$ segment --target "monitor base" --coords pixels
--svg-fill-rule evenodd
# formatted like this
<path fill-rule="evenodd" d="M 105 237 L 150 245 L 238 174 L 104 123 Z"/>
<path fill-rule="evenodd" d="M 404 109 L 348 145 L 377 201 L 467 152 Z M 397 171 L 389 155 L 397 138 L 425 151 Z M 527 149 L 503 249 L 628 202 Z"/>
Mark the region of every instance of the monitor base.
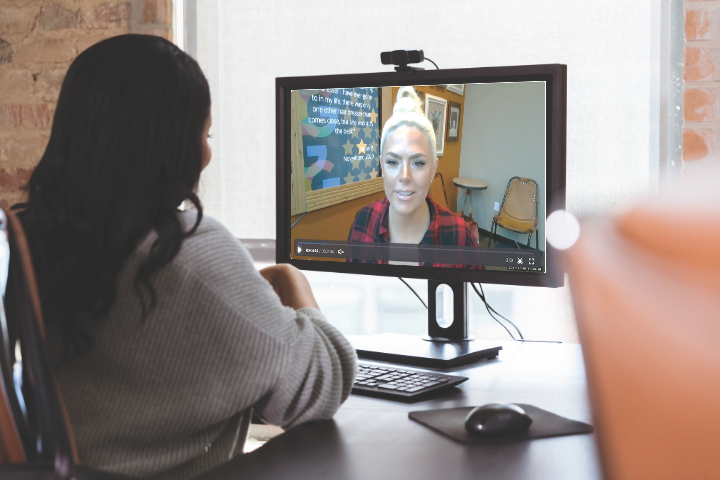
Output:
<path fill-rule="evenodd" d="M 471 341 L 443 342 L 427 341 L 418 336 L 388 333 L 373 335 L 347 335 L 347 338 L 356 350 L 358 357 L 362 359 L 384 361 L 396 364 L 440 368 L 450 368 L 475 363 L 481 360 L 497 358 L 499 351 L 503 348 L 495 341 L 475 340 Z"/>
<path fill-rule="evenodd" d="M 461 340 L 457 340 L 441 337 L 432 337 L 428 335 L 423 335 L 421 338 L 426 341 L 432 342 L 463 343 L 461 342 L 473 341 L 476 337 L 470 333 L 467 337 Z"/>

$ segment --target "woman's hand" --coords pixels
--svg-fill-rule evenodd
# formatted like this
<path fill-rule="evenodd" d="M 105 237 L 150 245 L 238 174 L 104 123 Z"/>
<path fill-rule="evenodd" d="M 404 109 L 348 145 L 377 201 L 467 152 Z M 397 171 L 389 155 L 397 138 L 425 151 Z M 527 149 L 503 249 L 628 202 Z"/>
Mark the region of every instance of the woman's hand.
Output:
<path fill-rule="evenodd" d="M 259 273 L 270 283 L 280 299 L 281 303 L 296 310 L 308 307 L 319 308 L 306 277 L 294 266 L 287 264 L 278 264 L 260 270 Z"/>

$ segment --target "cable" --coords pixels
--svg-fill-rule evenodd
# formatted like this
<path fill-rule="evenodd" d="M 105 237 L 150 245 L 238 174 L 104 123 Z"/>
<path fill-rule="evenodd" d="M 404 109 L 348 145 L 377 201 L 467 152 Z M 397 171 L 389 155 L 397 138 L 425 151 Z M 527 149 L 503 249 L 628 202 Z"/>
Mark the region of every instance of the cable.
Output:
<path fill-rule="evenodd" d="M 436 63 L 427 57 L 424 57 L 424 60 L 426 60 L 432 63 L 435 67 L 435 68 L 439 70 L 439 68 Z"/>
<path fill-rule="evenodd" d="M 480 289 L 480 294 L 475 288 L 474 284 L 471 284 L 482 300 L 489 312 L 491 311 L 499 316 L 512 325 L 518 333 L 521 339 L 525 339 L 518 327 L 514 323 L 504 316 L 498 312 L 491 306 L 487 303 L 483 288 L 481 284 L 478 284 Z"/>
<path fill-rule="evenodd" d="M 521 341 L 516 339 L 509 329 L 498 319 L 493 315 L 494 310 L 487 302 L 484 296 L 484 291 L 481 295 L 474 283 L 470 283 L 473 289 L 483 302 L 490 316 L 494 320 L 506 330 L 510 336 L 514 341 Z M 521 339 L 523 338 L 521 332 L 512 322 L 508 322 L 517 330 L 520 335 Z M 504 318 L 506 318 L 499 314 L 497 314 Z M 482 288 L 481 284 L 480 286 L 481 290 Z"/>
<path fill-rule="evenodd" d="M 399 277 L 397 278 L 408 287 L 415 295 L 420 301 L 426 309 L 428 308 L 424 301 L 422 299 L 418 294 L 403 278 Z"/>
<path fill-rule="evenodd" d="M 522 342 L 545 343 L 563 343 L 562 341 L 552 340 L 534 340 L 524 339 L 520 330 L 515 324 L 498 312 L 491 306 L 487 302 L 481 284 L 478 284 L 480 288 L 480 293 L 472 282 L 471 285 L 475 291 L 482 300 L 488 310 L 489 313 L 492 318 L 506 329 L 514 341 Z M 496 318 L 494 316 L 491 311 L 498 315 L 511 324 L 517 331 L 521 338 L 522 339 L 516 339 L 504 325 Z"/>
<path fill-rule="evenodd" d="M 486 302 L 484 295 L 484 290 L 481 294 L 477 289 L 473 283 L 470 284 L 478 295 L 483 301 L 491 317 L 503 327 L 508 333 L 513 340 L 520 341 L 524 340 L 522 334 L 516 325 L 511 321 L 496 311 Z M 516 329 L 522 340 L 517 340 L 512 333 L 504 324 L 494 317 L 493 312 L 495 313 L 504 319 L 509 323 Z M 402 278 L 398 276 L 398 279 L 406 285 L 415 295 L 420 301 L 426 309 L 428 308 L 426 304 L 415 290 Z M 481 291 L 482 289 L 482 285 L 480 285 Z"/>
<path fill-rule="evenodd" d="M 519 250 L 522 252 L 522 249 L 517 242 L 516 238 L 516 234 L 517 233 L 513 232 L 513 240 Z"/>
<path fill-rule="evenodd" d="M 480 292 L 473 282 L 469 282 L 473 289 L 483 302 L 491 318 L 496 321 L 499 325 L 503 327 L 514 341 L 523 342 L 548 343 L 563 343 L 560 341 L 532 340 L 524 339 L 524 338 L 519 328 L 510 320 L 498 312 L 491 306 L 487 303 L 484 292 L 481 284 L 479 284 Z M 515 338 L 511 331 L 499 319 L 494 316 L 494 314 L 498 315 L 514 327 L 514 329 L 519 333 L 520 339 Z M 420 301 L 427 310 L 429 308 L 419 295 L 402 277 L 398 277 L 399 280 L 407 286 Z"/>
<path fill-rule="evenodd" d="M 494 320 L 505 329 L 512 339 L 513 340 L 517 341 L 517 340 L 509 329 L 501 322 L 496 318 L 493 315 L 490 310 L 491 307 L 488 305 L 483 296 L 482 297 L 473 283 L 471 283 L 471 285 L 480 298 L 482 299 L 485 305 L 488 310 L 488 312 L 492 319 Z"/>

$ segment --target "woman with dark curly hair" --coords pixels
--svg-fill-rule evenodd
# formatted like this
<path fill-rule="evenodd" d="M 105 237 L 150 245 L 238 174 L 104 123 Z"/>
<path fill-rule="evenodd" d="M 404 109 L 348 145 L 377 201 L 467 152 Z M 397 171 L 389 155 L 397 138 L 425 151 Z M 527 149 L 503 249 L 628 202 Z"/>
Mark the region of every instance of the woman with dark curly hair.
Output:
<path fill-rule="evenodd" d="M 194 192 L 202 169 L 209 163 L 210 95 L 207 81 L 197 63 L 169 41 L 154 36 L 126 35 L 105 40 L 82 52 L 72 64 L 62 85 L 48 147 L 29 181 L 28 203 L 16 205 L 29 241 L 46 321 L 48 348 L 56 366 L 55 374 L 66 402 L 82 463 L 131 476 L 183 479 L 193 477 L 223 463 L 242 450 L 253 410 L 268 422 L 288 428 L 309 420 L 331 417 L 350 392 L 356 368 L 355 352 L 342 335 L 325 320 L 302 273 L 284 264 L 257 271 L 247 250 L 217 221 L 203 216 L 201 202 Z M 195 205 L 194 210 L 178 211 L 178 206 L 186 200 Z"/>

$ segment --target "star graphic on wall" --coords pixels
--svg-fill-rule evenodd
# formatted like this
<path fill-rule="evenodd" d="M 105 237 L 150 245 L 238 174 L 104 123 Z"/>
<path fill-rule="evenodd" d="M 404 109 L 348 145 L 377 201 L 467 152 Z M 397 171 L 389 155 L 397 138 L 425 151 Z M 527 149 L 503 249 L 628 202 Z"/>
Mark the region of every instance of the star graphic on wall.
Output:
<path fill-rule="evenodd" d="M 350 144 L 349 138 L 346 143 L 343 146 L 345 150 L 345 154 L 348 155 L 352 154 L 354 145 L 351 142 Z"/>
<path fill-rule="evenodd" d="M 360 181 L 364 180 L 368 178 L 368 175 L 364 173 L 361 172 L 358 176 L 358 180 Z"/>
<path fill-rule="evenodd" d="M 345 184 L 349 184 L 353 182 L 353 180 L 354 176 L 350 173 L 347 173 L 349 174 L 345 177 L 344 178 Z"/>
<path fill-rule="evenodd" d="M 351 162 L 353 166 L 353 169 L 358 169 L 360 168 L 360 164 L 361 160 L 355 160 L 351 161 Z"/>
<path fill-rule="evenodd" d="M 371 142 L 366 150 L 368 152 L 378 152 L 378 144 L 376 141 L 372 141 L 374 142 Z"/>
<path fill-rule="evenodd" d="M 357 137 L 359 140 L 359 128 L 355 127 L 352 128 L 352 133 L 351 138 Z"/>
<path fill-rule="evenodd" d="M 365 134 L 365 138 L 367 139 L 371 139 L 371 137 L 373 130 L 371 127 L 365 127 L 363 130 Z"/>
<path fill-rule="evenodd" d="M 364 143 L 362 139 L 357 145 L 359 153 L 366 153 L 366 150 L 367 144 Z"/>
<path fill-rule="evenodd" d="M 369 114 L 370 118 L 370 120 L 372 123 L 376 123 L 377 121 L 378 114 L 376 113 L 374 109 Z"/>
<path fill-rule="evenodd" d="M 371 167 L 374 159 L 372 159 L 367 157 L 364 159 L 365 165 L 365 167 Z"/>
<path fill-rule="evenodd" d="M 378 173 L 378 171 L 376 170 L 371 170 L 368 175 L 369 175 L 370 179 L 375 178 L 377 177 Z"/>
<path fill-rule="evenodd" d="M 344 116 L 344 118 L 346 121 L 350 121 L 352 118 L 351 114 L 350 113 L 350 109 L 346 107 L 344 108 L 346 108 Z"/>

